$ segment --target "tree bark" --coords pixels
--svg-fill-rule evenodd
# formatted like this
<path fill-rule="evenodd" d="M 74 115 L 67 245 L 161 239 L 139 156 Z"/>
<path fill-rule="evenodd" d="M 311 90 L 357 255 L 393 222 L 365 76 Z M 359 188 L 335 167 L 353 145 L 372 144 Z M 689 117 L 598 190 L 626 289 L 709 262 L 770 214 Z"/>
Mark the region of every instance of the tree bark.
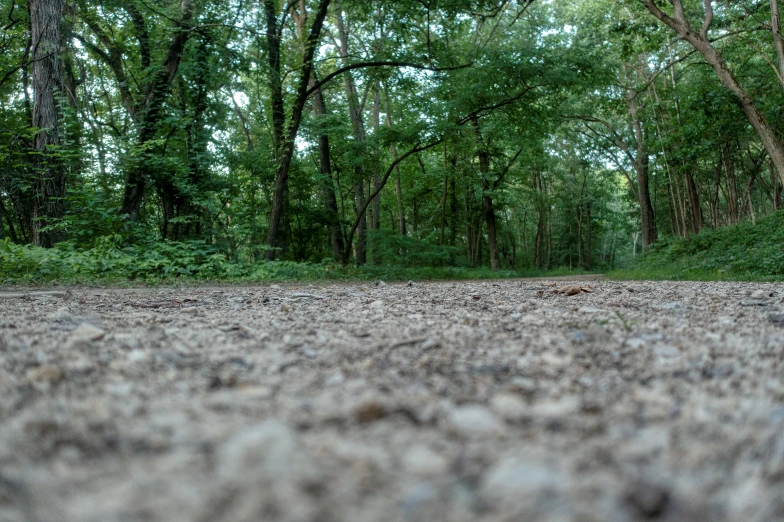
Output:
<path fill-rule="evenodd" d="M 271 107 L 272 111 L 273 147 L 276 159 L 280 153 L 283 140 L 285 121 L 285 113 L 281 69 L 281 39 L 278 27 L 275 0 L 264 0 L 264 6 L 266 25 L 267 54 L 269 69 L 269 80 Z"/>
<path fill-rule="evenodd" d="M 378 82 L 376 82 L 374 92 L 373 128 L 375 133 L 378 133 L 380 126 L 380 95 Z M 373 199 L 372 207 L 373 211 L 371 223 L 371 230 L 380 230 L 381 204 L 381 198 L 379 196 Z M 378 190 L 380 186 L 380 179 L 379 166 L 380 152 L 376 146 L 375 154 L 376 159 L 373 176 L 373 187 L 374 191 Z"/>
<path fill-rule="evenodd" d="M 331 167 L 329 136 L 325 134 L 320 134 L 318 147 L 319 155 L 319 170 L 322 178 L 321 184 L 325 211 L 327 215 L 327 225 L 333 256 L 337 259 L 341 259 L 344 248 L 343 233 L 341 228 L 340 219 Z M 326 107 L 321 89 L 316 89 L 313 94 L 312 104 L 314 116 L 322 116 L 326 114 Z M 315 84 L 315 74 L 310 85 Z"/>
<path fill-rule="evenodd" d="M 658 235 L 653 207 L 650 196 L 649 183 L 649 157 L 642 130 L 635 98 L 633 91 L 629 90 L 627 94 L 628 107 L 637 144 L 634 162 L 637 180 L 637 192 L 641 216 L 642 234 L 642 246 L 644 250 L 657 240 Z"/>
<path fill-rule="evenodd" d="M 37 246 L 50 247 L 65 238 L 64 230 L 57 228 L 58 222 L 65 215 L 66 177 L 66 168 L 56 148 L 62 144 L 62 131 L 63 113 L 61 104 L 65 103 L 67 94 L 64 87 L 64 76 L 61 58 L 64 52 L 62 34 L 63 4 L 61 0 L 30 0 L 29 4 L 33 50 L 33 60 L 32 69 L 34 98 L 32 114 L 33 126 L 39 129 L 34 139 L 34 149 L 37 154 L 35 162 L 35 177 L 33 181 L 33 201 L 31 225 L 32 243 Z"/>
<path fill-rule="evenodd" d="M 773 206 L 775 211 L 782 208 L 782 183 L 778 179 L 775 174 L 775 169 L 771 161 L 769 165 L 770 174 L 772 187 L 773 187 Z"/>
<path fill-rule="evenodd" d="M 443 149 L 443 165 L 445 174 L 444 175 L 443 190 L 440 205 L 440 224 L 439 245 L 444 247 L 445 241 L 445 232 L 447 220 L 446 215 L 446 209 L 449 185 L 448 167 L 447 148 L 447 140 L 444 140 Z"/>
<path fill-rule="evenodd" d="M 735 165 L 731 152 L 727 149 L 725 156 L 726 191 L 727 203 L 728 221 L 731 225 L 739 222 L 738 200 L 737 189 L 737 183 Z"/>
<path fill-rule="evenodd" d="M 350 117 L 355 136 L 360 146 L 364 147 L 366 140 L 366 134 L 357 92 L 351 71 L 345 71 L 344 76 L 344 81 Z M 357 239 L 355 247 L 355 260 L 358 265 L 364 265 L 367 260 L 367 215 L 363 212 L 362 215 L 357 214 L 360 220 L 357 232 Z M 365 195 L 364 191 L 365 173 L 363 162 L 358 162 L 355 166 L 356 183 L 354 188 L 355 196 L 355 203 L 357 212 L 365 206 Z M 348 31 L 344 22 L 342 13 L 338 7 L 337 22 L 340 44 L 340 53 L 345 65 L 348 65 Z"/>
<path fill-rule="evenodd" d="M 480 174 L 482 178 L 481 182 L 482 190 L 483 211 L 488 237 L 488 249 L 491 267 L 492 270 L 498 270 L 500 266 L 498 251 L 496 221 L 495 211 L 491 193 L 491 185 L 489 180 L 490 166 L 490 156 L 482 136 L 479 124 L 478 119 L 474 118 L 472 122 L 474 126 L 475 133 L 478 146 L 477 154 L 479 161 Z"/>
<path fill-rule="evenodd" d="M 404 236 L 407 234 L 406 227 L 405 208 L 404 210 L 402 188 L 400 170 L 396 165 L 395 170 L 395 190 L 398 210 L 399 226 L 399 233 Z M 387 128 L 391 129 L 392 127 L 391 110 L 389 96 L 388 92 L 386 92 L 385 100 L 386 122 Z M 393 162 L 397 159 L 397 150 L 394 144 L 390 144 L 390 150 Z"/>
<path fill-rule="evenodd" d="M 770 0 L 771 10 L 771 27 L 777 56 L 779 64 L 779 80 L 784 88 L 784 39 L 782 39 L 781 28 L 781 20 L 778 2 L 780 0 Z"/>

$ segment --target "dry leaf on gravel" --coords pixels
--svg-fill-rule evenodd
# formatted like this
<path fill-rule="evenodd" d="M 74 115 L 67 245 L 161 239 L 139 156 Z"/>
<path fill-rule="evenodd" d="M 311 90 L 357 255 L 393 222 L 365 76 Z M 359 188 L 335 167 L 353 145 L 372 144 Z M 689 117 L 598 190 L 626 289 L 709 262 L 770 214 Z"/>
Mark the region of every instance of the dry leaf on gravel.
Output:
<path fill-rule="evenodd" d="M 592 287 L 588 286 L 576 285 L 568 285 L 558 289 L 554 290 L 554 293 L 558 293 L 563 294 L 570 296 L 577 295 L 584 292 L 587 293 L 592 293 L 593 291 Z"/>

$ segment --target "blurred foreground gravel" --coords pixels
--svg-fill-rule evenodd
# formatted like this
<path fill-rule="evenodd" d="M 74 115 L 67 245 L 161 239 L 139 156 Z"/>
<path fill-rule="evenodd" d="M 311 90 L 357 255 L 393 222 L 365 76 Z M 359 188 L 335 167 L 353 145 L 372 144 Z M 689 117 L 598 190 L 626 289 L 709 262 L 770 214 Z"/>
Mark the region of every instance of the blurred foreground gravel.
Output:
<path fill-rule="evenodd" d="M 478 521 L 782 521 L 784 516 L 784 288 L 781 284 L 579 281 L 594 291 L 571 296 L 556 292 L 570 282 L 523 281 L 164 289 L 0 292 L 0 522 Z"/>

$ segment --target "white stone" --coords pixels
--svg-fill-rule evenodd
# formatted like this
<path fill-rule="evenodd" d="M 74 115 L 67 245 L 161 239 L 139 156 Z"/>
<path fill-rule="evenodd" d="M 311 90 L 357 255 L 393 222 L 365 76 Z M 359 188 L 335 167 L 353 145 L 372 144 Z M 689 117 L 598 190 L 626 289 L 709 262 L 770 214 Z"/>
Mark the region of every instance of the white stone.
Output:
<path fill-rule="evenodd" d="M 527 407 L 525 403 L 519 396 L 512 393 L 498 393 L 491 400 L 491 409 L 500 417 L 511 422 L 519 422 L 525 415 Z"/>
<path fill-rule="evenodd" d="M 82 323 L 70 334 L 69 339 L 71 343 L 74 343 L 82 341 L 96 341 L 101 339 L 105 336 L 106 332 L 103 330 L 88 323 Z"/>
<path fill-rule="evenodd" d="M 219 453 L 219 468 L 222 475 L 227 478 L 242 481 L 245 475 L 249 473 L 256 475 L 262 473 L 270 477 L 290 475 L 292 460 L 296 447 L 296 433 L 286 425 L 274 420 L 268 420 L 252 426 L 237 434 L 224 444 Z"/>
<path fill-rule="evenodd" d="M 403 465 L 406 471 L 419 476 L 434 476 L 443 474 L 447 471 L 448 465 L 447 459 L 432 450 L 426 446 L 420 445 L 415 445 L 408 450 L 403 457 Z"/>
<path fill-rule="evenodd" d="M 455 408 L 449 414 L 449 423 L 453 430 L 458 434 L 465 437 L 479 437 L 496 435 L 502 432 L 501 425 L 493 414 L 488 408 L 478 405 L 468 405 Z"/>

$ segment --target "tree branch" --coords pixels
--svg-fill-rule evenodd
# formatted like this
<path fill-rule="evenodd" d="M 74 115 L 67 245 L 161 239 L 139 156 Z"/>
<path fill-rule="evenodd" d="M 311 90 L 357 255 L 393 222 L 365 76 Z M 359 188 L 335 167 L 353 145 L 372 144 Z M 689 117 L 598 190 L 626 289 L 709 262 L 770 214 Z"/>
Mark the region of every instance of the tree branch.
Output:
<path fill-rule="evenodd" d="M 703 0 L 705 12 L 705 17 L 703 25 L 700 31 L 700 35 L 707 40 L 708 31 L 713 21 L 713 12 L 711 0 Z"/>
<path fill-rule="evenodd" d="M 347 253 L 352 249 L 354 235 L 359 225 L 361 220 L 369 206 L 385 186 L 391 174 L 399 164 L 409 157 L 413 155 L 436 146 L 442 142 L 444 138 L 442 137 L 437 140 L 426 145 L 417 145 L 395 160 L 392 163 L 388 168 L 375 191 L 367 198 L 364 205 L 359 211 L 353 224 L 347 235 L 344 253 L 344 258 L 348 259 Z"/>
<path fill-rule="evenodd" d="M 310 96 L 314 92 L 330 81 L 334 78 L 348 71 L 361 68 L 374 67 L 396 66 L 401 67 L 407 67 L 438 72 L 445 71 L 457 70 L 469 67 L 473 64 L 462 65 L 453 67 L 438 68 L 410 62 L 396 61 L 374 61 L 370 62 L 362 62 L 345 66 L 338 69 L 327 75 L 310 87 L 306 93 L 306 96 Z"/>

